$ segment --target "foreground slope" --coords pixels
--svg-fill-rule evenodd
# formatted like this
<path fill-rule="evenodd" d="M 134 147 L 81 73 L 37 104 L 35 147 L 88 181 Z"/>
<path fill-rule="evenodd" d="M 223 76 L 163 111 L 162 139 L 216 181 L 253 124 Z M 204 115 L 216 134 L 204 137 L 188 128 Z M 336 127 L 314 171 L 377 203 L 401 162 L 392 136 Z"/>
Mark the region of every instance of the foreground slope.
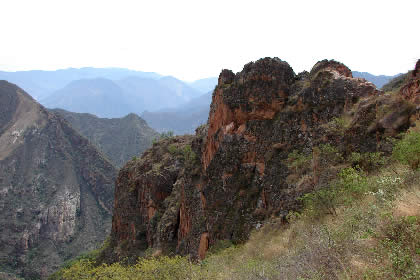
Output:
<path fill-rule="evenodd" d="M 285 217 L 290 211 L 301 207 L 299 196 L 325 186 L 338 170 L 325 171 L 318 156 L 320 147 L 333 147 L 346 158 L 353 153 L 390 152 L 392 145 L 388 140 L 414 124 L 415 105 L 401 98 L 379 92 L 372 83 L 360 78 L 353 78 L 350 70 L 344 65 L 335 61 L 320 61 L 309 71 L 296 75 L 287 63 L 276 58 L 266 58 L 245 65 L 243 70 L 235 75 L 231 70 L 222 70 L 218 84 L 213 94 L 208 123 L 198 129 L 195 136 L 166 139 L 145 152 L 142 158 L 128 163 L 120 172 L 117 180 L 110 248 L 106 252 L 108 259 L 114 261 L 127 256 L 135 258 L 150 247 L 156 252 L 174 252 L 204 259 L 208 249 L 219 240 L 229 240 L 236 243 L 247 239 L 251 230 L 258 227 L 263 221 L 272 216 Z M 298 166 L 303 163 L 305 167 L 303 173 Z"/>
<path fill-rule="evenodd" d="M 121 167 L 129 160 L 141 154 L 152 145 L 152 141 L 160 136 L 158 133 L 148 126 L 145 120 L 134 114 L 130 114 L 122 118 L 114 118 L 110 119 L 104 118 L 99 118 L 93 115 L 84 113 L 75 113 L 59 109 L 51 110 L 64 118 L 82 135 L 89 139 L 98 149 L 102 151 L 113 164 L 117 167 Z"/>
<path fill-rule="evenodd" d="M 5 81 L 0 81 L 0 254 L 0 269 L 22 275 L 30 279 L 45 277 L 66 260 L 88 250 L 96 248 L 105 238 L 109 229 L 113 198 L 113 186 L 116 170 L 87 140 L 70 127 L 64 119 L 46 110 L 18 87 Z"/>

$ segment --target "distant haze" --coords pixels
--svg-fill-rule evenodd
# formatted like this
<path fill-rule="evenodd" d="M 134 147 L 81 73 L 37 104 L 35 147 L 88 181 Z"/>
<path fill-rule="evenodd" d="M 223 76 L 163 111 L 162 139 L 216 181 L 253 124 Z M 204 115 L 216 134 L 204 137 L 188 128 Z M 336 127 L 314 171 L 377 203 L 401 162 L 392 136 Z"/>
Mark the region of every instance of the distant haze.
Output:
<path fill-rule="evenodd" d="M 333 0 L 317 1 L 224 1 L 220 0 L 206 1 L 133 1 L 125 0 L 117 1 L 83 0 L 65 1 L 43 0 L 2 1 L 0 22 L 2 41 L 0 45 L 0 70 L 57 69 L 88 66 L 99 67 L 120 67 L 174 76 L 181 80 L 190 81 L 208 77 L 216 77 L 224 67 L 238 73 L 246 63 L 265 57 L 278 57 L 288 62 L 297 73 L 308 69 L 320 59 L 335 59 L 344 63 L 352 70 L 364 71 L 377 75 L 391 75 L 407 72 L 420 56 L 420 37 L 418 33 L 420 0 L 394 1 L 337 1 Z"/>
<path fill-rule="evenodd" d="M 26 71 L 8 72 L 0 71 L 0 80 L 4 79 L 17 84 L 38 100 L 45 106 L 49 108 L 58 108 L 79 113 L 88 113 L 105 118 L 116 118 L 125 116 L 130 113 L 135 113 L 144 118 L 151 127 L 159 132 L 172 131 L 177 134 L 193 133 L 198 126 L 207 122 L 212 96 L 212 92 L 217 84 L 219 78 L 213 77 L 207 78 L 188 83 L 177 79 L 171 76 L 164 76 L 151 72 L 144 72 L 118 68 L 87 68 L 50 71 Z M 373 82 L 379 89 L 395 76 L 376 76 L 366 72 L 354 72 L 354 77 L 361 77 Z"/>

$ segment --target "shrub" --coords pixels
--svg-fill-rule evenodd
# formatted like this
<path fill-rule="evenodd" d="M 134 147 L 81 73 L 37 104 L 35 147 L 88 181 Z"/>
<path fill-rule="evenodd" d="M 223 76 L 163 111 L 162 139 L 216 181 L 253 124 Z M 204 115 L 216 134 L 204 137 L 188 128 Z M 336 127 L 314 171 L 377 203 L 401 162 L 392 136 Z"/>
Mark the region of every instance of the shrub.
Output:
<path fill-rule="evenodd" d="M 419 267 L 414 260 L 418 249 L 418 245 L 420 241 L 420 225 L 416 216 L 412 216 L 396 218 L 389 216 L 382 230 L 384 237 L 382 241 L 382 246 L 387 250 L 389 258 L 391 262 L 393 271 L 397 277 L 405 277 L 402 279 L 417 279 L 420 275 Z"/>
<path fill-rule="evenodd" d="M 398 141 L 395 146 L 393 152 L 393 157 L 402 163 L 407 164 L 414 170 L 418 169 L 420 165 L 420 133 L 416 132 L 406 133 L 402 140 Z"/>
<path fill-rule="evenodd" d="M 385 164 L 385 158 L 381 152 L 377 152 L 371 153 L 369 152 L 365 153 L 361 153 L 353 152 L 350 156 L 350 160 L 353 166 L 355 167 L 359 167 L 365 171 L 369 172 L 377 169 Z"/>
<path fill-rule="evenodd" d="M 334 134 L 343 135 L 345 134 L 345 130 L 348 128 L 349 124 L 349 123 L 344 117 L 336 118 L 338 117 L 334 118 L 328 123 L 326 125 L 327 130 Z"/>
<path fill-rule="evenodd" d="M 322 188 L 322 189 L 306 194 L 299 199 L 304 203 L 306 213 L 312 216 L 322 216 L 323 214 L 327 214 L 336 215 L 337 194 L 337 190 L 333 188 Z"/>
<path fill-rule="evenodd" d="M 369 186 L 368 183 L 367 179 L 364 173 L 354 168 L 345 168 L 340 172 L 339 177 L 339 182 L 340 186 L 345 193 L 350 195 L 353 196 L 358 196 L 362 194 L 367 191 Z"/>
<path fill-rule="evenodd" d="M 311 154 L 307 156 L 300 152 L 296 150 L 292 150 L 294 151 L 288 155 L 288 166 L 290 169 L 294 169 L 296 173 L 301 173 L 310 166 L 310 162 L 312 158 Z"/>
<path fill-rule="evenodd" d="M 352 168 L 345 168 L 340 172 L 337 180 L 333 181 L 330 185 L 302 196 L 300 199 L 304 204 L 306 213 L 316 217 L 326 214 L 336 215 L 336 207 L 341 204 L 351 204 L 355 198 L 359 197 L 367 191 L 369 186 L 366 176 L 362 172 Z"/>
<path fill-rule="evenodd" d="M 196 159 L 196 155 L 194 151 L 192 149 L 190 145 L 186 145 L 183 149 L 182 152 L 184 160 L 186 163 L 190 163 L 192 164 L 194 163 Z"/>
<path fill-rule="evenodd" d="M 319 146 L 319 148 L 321 153 L 321 157 L 327 161 L 329 163 L 339 163 L 343 161 L 343 157 L 342 156 L 339 152 L 337 148 L 329 144 L 323 144 Z"/>
<path fill-rule="evenodd" d="M 172 144 L 168 146 L 168 150 L 170 154 L 175 155 L 179 153 L 179 150 L 175 144 Z"/>
<path fill-rule="evenodd" d="M 165 131 L 167 132 L 162 132 L 160 135 L 160 139 L 165 139 L 174 137 L 174 132 L 172 131 Z"/>

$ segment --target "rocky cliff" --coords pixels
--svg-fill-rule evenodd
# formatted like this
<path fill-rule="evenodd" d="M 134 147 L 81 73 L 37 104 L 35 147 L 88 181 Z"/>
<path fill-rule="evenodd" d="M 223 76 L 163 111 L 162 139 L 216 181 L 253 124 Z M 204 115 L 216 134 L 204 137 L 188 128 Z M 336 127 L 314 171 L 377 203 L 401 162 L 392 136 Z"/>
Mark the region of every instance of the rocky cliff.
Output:
<path fill-rule="evenodd" d="M 79 133 L 87 138 L 93 144 L 118 168 L 122 167 L 126 162 L 134 157 L 142 154 L 145 150 L 151 146 L 153 139 L 159 138 L 159 134 L 150 127 L 148 125 L 145 120 L 132 113 L 122 118 L 99 118 L 94 115 L 85 113 L 75 113 L 59 109 L 51 110 L 60 115 L 68 121 Z"/>
<path fill-rule="evenodd" d="M 111 238 L 111 246 L 106 253 L 109 261 L 138 256 L 151 247 L 155 254 L 174 252 L 204 259 L 207 249 L 219 240 L 227 239 L 237 243 L 247 239 L 251 230 L 260 227 L 268 217 L 285 217 L 289 211 L 300 207 L 298 198 L 304 194 L 328 183 L 328 173 L 335 170 L 323 170 L 323 147 L 332 147 L 345 157 L 352 152 L 390 152 L 390 144 L 387 140 L 389 136 L 395 136 L 414 124 L 411 117 L 417 109 L 411 102 L 398 95 L 384 94 L 371 83 L 359 78 L 353 78 L 350 69 L 336 61 L 320 61 L 310 71 L 296 75 L 289 64 L 277 58 L 265 58 L 245 65 L 242 71 L 236 74 L 229 70 L 222 70 L 213 94 L 211 107 L 207 125 L 198 128 L 195 136 L 174 137 L 157 143 L 139 159 L 128 163 L 120 172 L 117 180 Z M 291 163 L 297 158 L 309 158 L 299 168 Z"/>
<path fill-rule="evenodd" d="M 18 87 L 5 81 L 0 81 L 0 254 L 0 271 L 13 272 L 29 279 L 43 278 L 53 271 L 66 260 L 86 251 L 94 249 L 103 242 L 110 228 L 113 194 L 113 185 L 117 170 L 83 137 L 70 127 L 64 119 L 46 110 Z"/>
<path fill-rule="evenodd" d="M 402 86 L 400 90 L 400 94 L 407 100 L 412 102 L 418 106 L 420 106 L 420 58 L 417 62 L 414 70 L 409 72 L 408 75 L 406 83 Z"/>

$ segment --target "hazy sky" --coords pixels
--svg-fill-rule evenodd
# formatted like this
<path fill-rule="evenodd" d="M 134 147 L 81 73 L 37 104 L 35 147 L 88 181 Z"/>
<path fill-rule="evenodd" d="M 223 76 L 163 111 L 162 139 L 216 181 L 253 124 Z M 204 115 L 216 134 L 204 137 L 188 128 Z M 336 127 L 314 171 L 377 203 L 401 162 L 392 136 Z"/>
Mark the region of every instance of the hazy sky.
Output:
<path fill-rule="evenodd" d="M 202 0 L 188 1 L 179 0 L 165 1 L 152 0 L 144 1 L 71 0 L 65 1 L 58 0 L 44 1 L 0 0 L 0 29 L 1 33 L 0 50 L 0 70 L 52 69 L 89 66 L 98 67 L 122 67 L 174 76 L 186 80 L 191 80 L 218 75 L 221 69 L 227 68 L 237 72 L 248 62 L 267 56 L 276 56 L 288 62 L 296 72 L 310 69 L 316 61 L 326 58 L 339 60 L 354 70 L 390 75 L 413 69 L 416 60 L 420 57 L 420 0 L 346 1 L 324 1 L 320 0 L 304 1 L 256 1 Z"/>

